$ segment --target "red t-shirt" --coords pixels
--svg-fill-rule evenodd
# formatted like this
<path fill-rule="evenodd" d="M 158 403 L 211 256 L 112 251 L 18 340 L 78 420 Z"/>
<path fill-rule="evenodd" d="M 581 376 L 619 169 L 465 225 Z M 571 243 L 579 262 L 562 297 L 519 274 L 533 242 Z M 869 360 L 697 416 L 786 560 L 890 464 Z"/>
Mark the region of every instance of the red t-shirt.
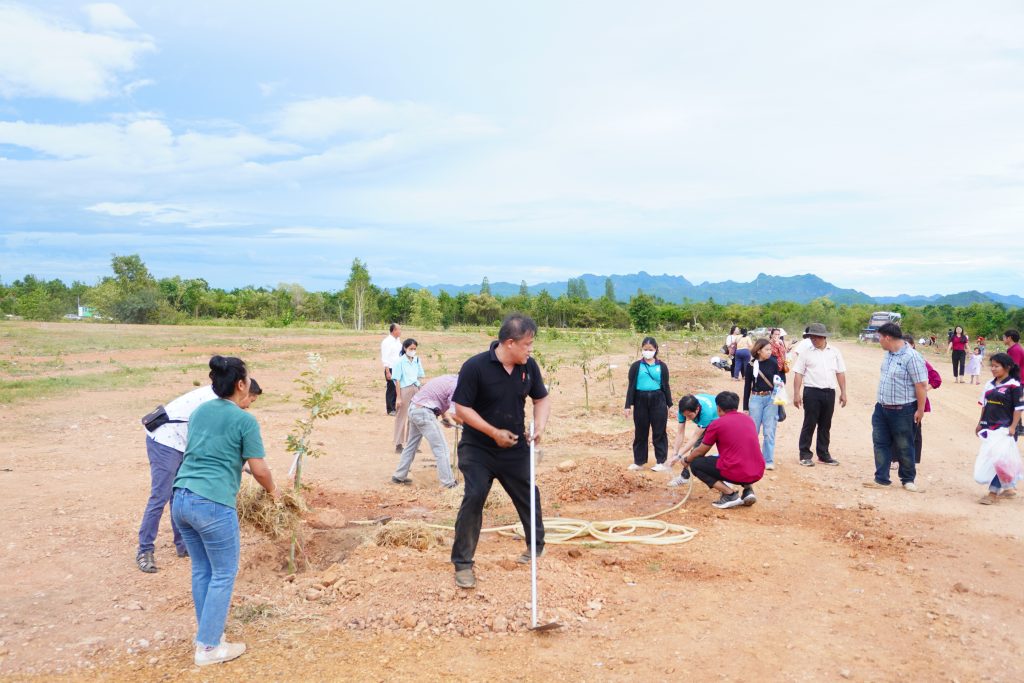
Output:
<path fill-rule="evenodd" d="M 961 335 L 959 336 L 955 336 L 951 338 L 952 350 L 957 351 L 964 351 L 969 343 L 969 338 L 965 335 Z"/>
<path fill-rule="evenodd" d="M 765 470 L 765 464 L 754 422 L 748 415 L 735 411 L 721 415 L 707 426 L 702 442 L 707 445 L 717 445 L 719 456 L 717 464 L 719 471 L 726 480 L 737 483 L 752 483 L 761 479 Z"/>
<path fill-rule="evenodd" d="M 1024 368 L 1024 348 L 1019 343 L 1015 343 L 1007 349 L 1007 353 L 1014 361 L 1020 367 Z"/>

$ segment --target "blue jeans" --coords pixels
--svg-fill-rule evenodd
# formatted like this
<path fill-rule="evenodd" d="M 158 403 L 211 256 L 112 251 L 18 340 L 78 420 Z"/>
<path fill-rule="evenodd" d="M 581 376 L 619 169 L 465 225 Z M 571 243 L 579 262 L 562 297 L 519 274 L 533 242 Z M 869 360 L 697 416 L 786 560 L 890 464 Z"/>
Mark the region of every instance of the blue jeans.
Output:
<path fill-rule="evenodd" d="M 915 401 L 898 408 L 885 408 L 880 404 L 876 403 L 872 418 L 872 435 L 875 463 L 875 482 L 886 485 L 891 484 L 889 472 L 891 464 L 895 459 L 899 464 L 898 475 L 902 484 L 913 482 L 916 477 L 914 442 L 914 414 L 918 405 Z"/>
<path fill-rule="evenodd" d="M 732 375 L 734 379 L 743 377 L 747 366 L 750 362 L 751 358 L 751 354 L 749 349 L 737 349 L 734 356 L 733 371 Z"/>
<path fill-rule="evenodd" d="M 151 493 L 139 529 L 139 537 L 138 554 L 153 551 L 164 507 L 171 501 L 173 482 L 182 462 L 183 453 L 171 447 L 161 444 L 146 436 L 146 450 L 151 472 Z M 174 544 L 180 550 L 185 547 L 179 530 L 174 520 L 172 509 L 171 522 Z"/>
<path fill-rule="evenodd" d="M 172 517 L 178 525 L 191 558 L 192 574 L 192 591 L 198 627 L 196 641 L 198 645 L 213 647 L 219 645 L 223 635 L 238 567 L 240 550 L 240 532 L 236 509 L 209 500 L 186 489 L 174 489 Z"/>
<path fill-rule="evenodd" d="M 754 422 L 756 431 L 761 432 L 763 436 L 762 453 L 766 464 L 774 464 L 774 451 L 776 431 L 778 420 L 778 407 L 772 401 L 771 395 L 753 395 L 749 396 L 749 415 Z"/>

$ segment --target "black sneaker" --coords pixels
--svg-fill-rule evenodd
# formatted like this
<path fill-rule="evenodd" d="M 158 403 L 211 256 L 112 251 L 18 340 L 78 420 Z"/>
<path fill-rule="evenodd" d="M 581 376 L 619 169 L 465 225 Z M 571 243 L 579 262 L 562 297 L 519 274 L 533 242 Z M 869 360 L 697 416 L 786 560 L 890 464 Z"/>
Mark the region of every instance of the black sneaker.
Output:
<path fill-rule="evenodd" d="M 412 485 L 412 478 L 407 478 L 401 479 L 395 476 L 391 476 L 391 482 L 395 484 L 406 485 Z"/>
<path fill-rule="evenodd" d="M 830 457 L 826 459 L 820 459 L 819 457 L 819 462 L 826 465 L 837 466 L 841 463 L 833 458 Z"/>
<path fill-rule="evenodd" d="M 814 463 L 812 459 L 805 459 L 801 458 L 799 462 L 801 466 L 809 467 L 813 467 Z"/>
<path fill-rule="evenodd" d="M 731 494 L 723 494 L 718 501 L 712 502 L 712 506 L 713 506 L 719 509 L 727 509 L 745 504 L 738 491 Z"/>
<path fill-rule="evenodd" d="M 756 496 L 752 488 L 748 486 L 749 487 L 744 487 L 741 496 L 742 501 L 744 506 L 751 506 L 757 502 Z"/>

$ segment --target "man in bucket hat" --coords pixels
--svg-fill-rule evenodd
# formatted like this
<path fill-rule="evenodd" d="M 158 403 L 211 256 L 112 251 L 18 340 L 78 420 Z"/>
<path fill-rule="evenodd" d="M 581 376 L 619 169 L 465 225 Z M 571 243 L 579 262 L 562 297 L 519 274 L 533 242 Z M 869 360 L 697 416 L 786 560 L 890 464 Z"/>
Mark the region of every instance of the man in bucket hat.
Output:
<path fill-rule="evenodd" d="M 845 364 L 839 350 L 828 343 L 828 339 L 831 335 L 822 323 L 811 323 L 803 336 L 811 341 L 812 347 L 799 355 L 793 368 L 794 378 L 793 390 L 794 394 L 793 405 L 798 409 L 804 409 L 804 417 L 799 440 L 799 463 L 810 468 L 814 463 L 811 447 L 812 438 L 817 428 L 816 454 L 821 463 L 831 465 L 840 464 L 829 453 L 831 423 L 836 401 L 836 389 L 839 388 L 839 403 L 844 408 L 847 403 L 845 372 Z"/>

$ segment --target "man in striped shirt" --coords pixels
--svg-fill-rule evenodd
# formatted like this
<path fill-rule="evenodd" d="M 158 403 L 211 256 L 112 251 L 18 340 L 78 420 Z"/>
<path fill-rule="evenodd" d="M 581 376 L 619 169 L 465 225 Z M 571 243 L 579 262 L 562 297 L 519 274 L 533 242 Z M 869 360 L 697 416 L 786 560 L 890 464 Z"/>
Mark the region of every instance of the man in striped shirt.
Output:
<path fill-rule="evenodd" d="M 916 472 L 914 442 L 914 428 L 923 419 L 928 381 L 926 365 L 920 354 L 904 341 L 902 329 L 896 323 L 886 323 L 877 330 L 881 347 L 886 351 L 882 364 L 876 403 L 872 417 L 872 435 L 876 471 L 873 480 L 863 483 L 867 488 L 885 488 L 890 486 L 890 466 L 894 459 L 899 463 L 898 476 L 904 489 L 913 492 L 921 491 L 915 484 Z"/>

